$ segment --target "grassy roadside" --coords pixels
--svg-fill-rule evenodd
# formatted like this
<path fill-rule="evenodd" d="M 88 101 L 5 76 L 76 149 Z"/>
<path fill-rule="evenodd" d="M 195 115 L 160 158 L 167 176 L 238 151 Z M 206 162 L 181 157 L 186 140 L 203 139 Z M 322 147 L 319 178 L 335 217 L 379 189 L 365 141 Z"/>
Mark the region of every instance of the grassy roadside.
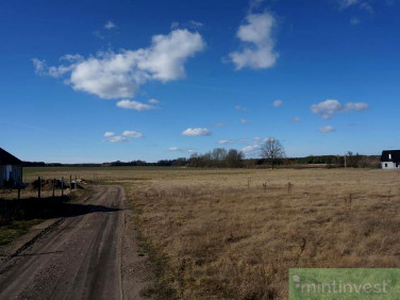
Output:
<path fill-rule="evenodd" d="M 169 268 L 168 259 L 164 254 L 149 237 L 144 234 L 142 211 L 141 207 L 135 202 L 134 193 L 134 189 L 140 189 L 141 183 L 133 185 L 131 183 L 123 182 L 117 183 L 124 188 L 126 193 L 126 202 L 127 208 L 131 210 L 132 214 L 132 220 L 134 223 L 137 230 L 138 248 L 138 256 L 148 255 L 151 263 L 151 269 L 155 276 L 155 280 L 153 284 L 141 292 L 141 296 L 145 298 L 150 298 L 170 300 L 178 299 L 177 292 L 169 283 L 175 279 L 170 277 L 166 272 Z"/>
<path fill-rule="evenodd" d="M 30 230 L 28 229 L 44 221 L 44 219 L 32 219 L 30 220 L 16 220 L 10 221 L 5 223 L 0 220 L 0 246 L 5 245 L 11 242 L 15 239 L 25 234 Z"/>

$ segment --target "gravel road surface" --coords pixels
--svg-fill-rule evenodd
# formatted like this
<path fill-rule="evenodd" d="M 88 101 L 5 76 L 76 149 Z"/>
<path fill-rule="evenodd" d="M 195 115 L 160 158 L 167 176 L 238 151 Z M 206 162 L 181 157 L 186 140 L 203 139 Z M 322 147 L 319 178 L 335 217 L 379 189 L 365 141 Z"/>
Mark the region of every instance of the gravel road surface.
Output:
<path fill-rule="evenodd" d="M 56 220 L 50 227 L 43 229 L 42 233 L 17 252 L 3 259 L 0 265 L 0 299 L 140 299 L 140 289 L 144 288 L 152 279 L 145 262 L 146 258 L 137 256 L 137 244 L 134 235 L 126 231 L 134 225 L 128 222 L 124 204 L 124 192 L 122 188 L 117 186 L 94 186 L 92 196 L 74 204 L 70 215 Z"/>

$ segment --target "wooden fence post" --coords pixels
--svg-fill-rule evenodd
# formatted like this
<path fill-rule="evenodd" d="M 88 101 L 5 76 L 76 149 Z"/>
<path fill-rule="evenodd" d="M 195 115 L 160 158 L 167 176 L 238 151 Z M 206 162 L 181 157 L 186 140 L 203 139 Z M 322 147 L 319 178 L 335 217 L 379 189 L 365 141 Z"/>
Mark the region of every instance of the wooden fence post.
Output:
<path fill-rule="evenodd" d="M 64 177 L 62 177 L 61 182 L 61 196 L 64 196 Z"/>
<path fill-rule="evenodd" d="M 55 189 L 56 179 L 53 179 L 52 194 L 52 198 L 56 197 L 55 196 Z"/>
<path fill-rule="evenodd" d="M 41 197 L 41 179 L 42 178 L 38 177 L 38 199 L 42 198 Z"/>

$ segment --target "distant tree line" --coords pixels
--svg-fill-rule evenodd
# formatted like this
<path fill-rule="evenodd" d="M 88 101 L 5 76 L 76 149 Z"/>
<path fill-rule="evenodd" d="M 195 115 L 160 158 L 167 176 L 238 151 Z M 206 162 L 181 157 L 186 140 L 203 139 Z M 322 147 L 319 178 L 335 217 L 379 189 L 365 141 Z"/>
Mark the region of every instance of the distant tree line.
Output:
<path fill-rule="evenodd" d="M 341 168 L 345 167 L 352 168 L 380 168 L 380 156 L 374 155 L 368 155 L 354 154 L 350 155 L 347 152 L 346 157 L 346 165 L 345 162 L 345 156 L 341 155 L 313 155 L 302 157 L 276 159 L 274 162 L 275 166 L 280 168 L 285 167 L 308 167 L 320 165 L 321 167 L 332 168 Z M 271 162 L 267 159 L 259 158 L 257 159 L 247 159 L 243 162 L 245 167 L 250 168 L 256 168 L 271 167 Z"/>
<path fill-rule="evenodd" d="M 223 168 L 238 168 L 243 167 L 243 163 L 244 155 L 243 153 L 237 150 L 233 149 L 227 150 L 223 148 L 216 148 L 211 151 L 204 154 L 193 154 L 190 158 L 188 164 L 189 167 L 202 167 Z"/>
<path fill-rule="evenodd" d="M 151 162 L 151 163 L 144 161 L 140 160 L 136 160 L 128 162 L 123 162 L 118 160 L 113 162 L 97 163 L 88 163 L 68 164 L 56 163 L 34 162 L 23 162 L 23 167 L 87 167 L 122 166 L 179 166 L 186 166 L 190 161 L 186 158 L 177 158 L 179 159 L 165 160 L 160 160 L 156 162 Z"/>
<path fill-rule="evenodd" d="M 23 167 L 87 167 L 122 166 L 134 166 L 173 167 L 190 167 L 213 168 L 265 168 L 276 167 L 280 168 L 285 167 L 308 167 L 312 165 L 318 165 L 329 168 L 340 168 L 345 166 L 351 168 L 380 168 L 380 156 L 374 155 L 363 155 L 349 151 L 345 155 L 310 155 L 306 157 L 300 157 L 290 158 L 282 156 L 280 157 L 275 157 L 262 152 L 263 158 L 255 158 L 245 159 L 243 153 L 234 149 L 227 150 L 222 148 L 217 148 L 204 154 L 194 154 L 189 158 L 184 157 L 168 160 L 161 160 L 151 163 L 141 160 L 136 160 L 128 162 L 117 161 L 95 164 L 96 163 L 84 164 L 69 164 L 36 162 L 24 162 Z"/>
<path fill-rule="evenodd" d="M 169 167 L 174 166 L 178 167 L 185 166 L 187 165 L 189 160 L 183 157 L 181 158 L 169 160 L 160 160 L 156 162 L 150 163 L 145 161 L 139 160 L 137 160 L 129 162 L 124 162 L 118 161 L 100 164 L 103 166 L 140 166 Z"/>
<path fill-rule="evenodd" d="M 340 167 L 361 168 L 365 168 L 370 167 L 374 168 L 380 166 L 380 156 L 376 155 L 362 155 L 358 153 L 354 154 L 354 153 L 350 151 L 343 155 L 331 155 L 315 156 L 311 155 L 306 157 L 296 158 L 290 158 L 291 164 L 324 164 L 330 167 Z"/>

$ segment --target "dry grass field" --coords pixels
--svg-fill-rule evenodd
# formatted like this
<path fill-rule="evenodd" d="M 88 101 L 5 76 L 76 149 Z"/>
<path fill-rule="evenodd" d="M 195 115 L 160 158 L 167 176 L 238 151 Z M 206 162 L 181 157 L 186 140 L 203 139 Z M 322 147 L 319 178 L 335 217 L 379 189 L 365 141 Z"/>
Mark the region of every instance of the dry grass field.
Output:
<path fill-rule="evenodd" d="M 92 179 L 95 173 L 99 181 L 117 183 L 125 187 L 129 207 L 133 210 L 143 244 L 155 261 L 158 278 L 155 291 L 167 298 L 196 299 L 287 299 L 288 289 L 288 269 L 298 267 L 400 267 L 400 171 L 390 171 L 354 169 L 325 169 L 227 170 L 148 168 L 86 168 L 71 170 L 61 168 L 49 169 L 28 169 L 27 177 L 76 174 L 85 179 Z"/>
<path fill-rule="evenodd" d="M 138 172 L 137 177 L 126 181 L 127 194 L 136 211 L 142 234 L 161 263 L 162 271 L 159 280 L 163 292 L 184 299 L 287 299 L 288 269 L 296 267 L 400 267 L 400 172 L 373 170 L 321 170 L 196 170 L 153 173 L 150 178 Z"/>

